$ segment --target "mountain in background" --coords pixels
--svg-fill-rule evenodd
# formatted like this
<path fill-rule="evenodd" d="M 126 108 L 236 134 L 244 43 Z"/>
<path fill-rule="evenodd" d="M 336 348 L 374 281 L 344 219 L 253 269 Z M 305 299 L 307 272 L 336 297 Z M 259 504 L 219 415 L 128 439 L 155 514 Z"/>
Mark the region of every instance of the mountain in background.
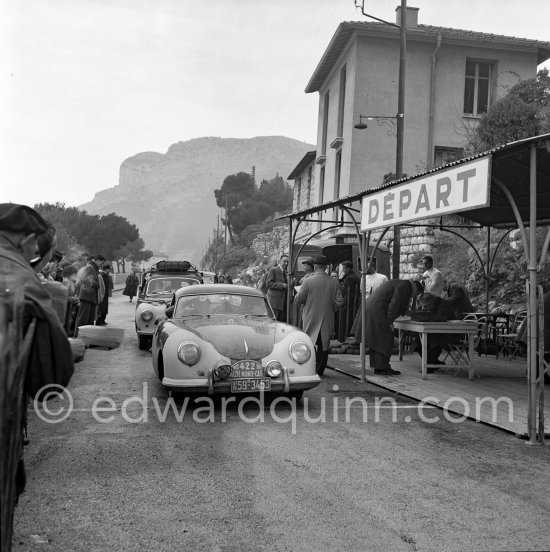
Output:
<path fill-rule="evenodd" d="M 121 163 L 118 186 L 95 193 L 94 200 L 79 207 L 93 214 L 105 215 L 112 212 L 125 217 L 139 228 L 140 236 L 145 240 L 145 248 L 168 255 L 171 259 L 186 259 L 195 263 L 199 262 L 203 251 L 217 224 L 217 215 L 221 213 L 214 198 L 214 190 L 221 187 L 225 177 L 240 172 L 251 172 L 254 165 L 257 185 L 264 179 L 269 180 L 278 174 L 285 179 L 307 152 L 313 150 L 315 146 L 289 138 L 277 136 L 242 139 L 207 137 L 194 139 L 172 145 L 165 154 L 150 152 L 139 153 Z"/>

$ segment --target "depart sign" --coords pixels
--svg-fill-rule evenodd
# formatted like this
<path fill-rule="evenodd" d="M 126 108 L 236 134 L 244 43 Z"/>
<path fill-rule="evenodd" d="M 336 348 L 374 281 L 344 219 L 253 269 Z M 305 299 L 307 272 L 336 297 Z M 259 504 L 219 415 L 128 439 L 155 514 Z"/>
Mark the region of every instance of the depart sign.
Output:
<path fill-rule="evenodd" d="M 361 230 L 366 231 L 431 217 L 487 206 L 489 202 L 490 155 L 479 159 L 417 178 L 396 186 L 362 197 L 362 211 Z"/>

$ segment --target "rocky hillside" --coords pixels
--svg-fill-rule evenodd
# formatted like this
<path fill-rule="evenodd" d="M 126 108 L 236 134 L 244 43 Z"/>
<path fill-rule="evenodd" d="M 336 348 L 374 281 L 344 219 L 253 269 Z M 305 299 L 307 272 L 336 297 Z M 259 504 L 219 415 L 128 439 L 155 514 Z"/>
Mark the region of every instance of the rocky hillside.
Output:
<path fill-rule="evenodd" d="M 253 165 L 256 169 L 256 183 L 272 178 L 278 174 L 285 179 L 308 150 L 313 150 L 316 146 L 279 136 L 244 139 L 218 138 L 212 137 L 198 138 L 172 145 L 165 154 L 150 152 L 140 153 L 125 160 L 120 167 L 119 185 L 96 193 L 94 200 L 79 207 L 93 214 L 106 214 L 113 212 L 128 219 L 138 227 L 147 249 L 165 253 L 173 258 L 188 259 L 194 262 L 199 262 L 204 247 L 216 226 L 217 216 L 220 212 L 215 202 L 213 191 L 221 186 L 226 176 L 240 172 L 251 172 Z"/>

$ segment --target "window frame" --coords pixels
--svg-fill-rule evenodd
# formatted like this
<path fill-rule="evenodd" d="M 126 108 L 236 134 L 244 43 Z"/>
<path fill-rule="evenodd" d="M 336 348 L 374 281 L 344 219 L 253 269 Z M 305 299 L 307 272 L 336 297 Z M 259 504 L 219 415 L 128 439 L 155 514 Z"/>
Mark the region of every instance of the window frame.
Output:
<path fill-rule="evenodd" d="M 490 60 L 484 59 L 466 58 L 465 63 L 464 83 L 463 106 L 463 115 L 466 117 L 480 118 L 483 114 L 487 113 L 492 103 L 493 93 L 493 80 L 495 72 L 495 62 Z M 479 111 L 480 100 L 480 81 L 487 81 L 486 104 L 486 111 Z M 488 77 L 480 76 L 480 66 L 488 66 Z M 473 97 L 470 99 L 467 95 L 469 91 L 468 83 L 473 81 Z M 468 64 L 474 64 L 474 75 L 467 75 Z M 467 110 L 467 104 L 471 102 L 472 106 L 471 112 Z"/>

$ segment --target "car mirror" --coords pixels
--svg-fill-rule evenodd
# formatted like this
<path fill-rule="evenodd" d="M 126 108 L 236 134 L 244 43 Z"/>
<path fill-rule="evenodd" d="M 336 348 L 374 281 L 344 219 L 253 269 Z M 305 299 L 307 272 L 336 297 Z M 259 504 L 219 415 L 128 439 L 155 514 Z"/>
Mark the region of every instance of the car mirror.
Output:
<path fill-rule="evenodd" d="M 165 315 L 169 318 L 170 318 L 173 316 L 174 310 L 175 307 L 173 306 L 169 306 L 171 307 L 167 307 L 165 311 Z"/>

